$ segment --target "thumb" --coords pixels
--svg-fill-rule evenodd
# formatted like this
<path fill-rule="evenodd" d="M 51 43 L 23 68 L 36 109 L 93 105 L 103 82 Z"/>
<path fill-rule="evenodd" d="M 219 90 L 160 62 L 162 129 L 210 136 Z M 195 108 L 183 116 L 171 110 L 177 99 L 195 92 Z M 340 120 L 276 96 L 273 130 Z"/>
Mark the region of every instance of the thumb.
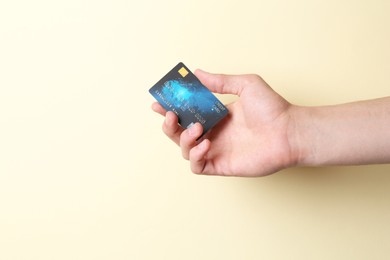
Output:
<path fill-rule="evenodd" d="M 197 69 L 194 73 L 199 79 L 210 91 L 221 94 L 232 94 L 240 96 L 243 89 L 243 76 L 237 75 L 214 74 L 203 71 L 204 70 Z"/>

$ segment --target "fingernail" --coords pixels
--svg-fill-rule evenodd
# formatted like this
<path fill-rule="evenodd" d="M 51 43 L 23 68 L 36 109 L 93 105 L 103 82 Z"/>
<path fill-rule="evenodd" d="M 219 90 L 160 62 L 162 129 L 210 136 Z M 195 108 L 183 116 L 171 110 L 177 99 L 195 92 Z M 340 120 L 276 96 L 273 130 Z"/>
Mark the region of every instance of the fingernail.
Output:
<path fill-rule="evenodd" d="M 165 125 L 168 125 L 168 118 L 166 116 L 164 121 Z"/>

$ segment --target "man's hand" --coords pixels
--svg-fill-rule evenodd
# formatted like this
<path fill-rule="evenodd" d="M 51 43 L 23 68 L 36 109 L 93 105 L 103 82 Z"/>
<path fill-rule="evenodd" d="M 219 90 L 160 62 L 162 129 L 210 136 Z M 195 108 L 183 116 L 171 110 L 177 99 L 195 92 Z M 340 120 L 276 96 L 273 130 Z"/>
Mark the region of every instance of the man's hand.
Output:
<path fill-rule="evenodd" d="M 190 128 L 185 130 L 179 126 L 177 116 L 172 112 L 166 112 L 157 102 L 151 106 L 154 111 L 166 117 L 162 127 L 165 134 L 181 147 L 183 157 L 191 162 L 191 170 L 195 173 L 200 174 L 238 176 L 264 176 L 296 164 L 299 153 L 291 146 L 290 139 L 294 134 L 294 125 L 291 113 L 293 106 L 271 89 L 263 79 L 256 75 L 241 75 L 235 76 L 229 75 L 211 74 L 197 69 L 194 73 L 210 91 L 222 94 L 233 94 L 239 96 L 239 100 L 227 106 L 230 112 L 227 116 L 205 135 L 199 143 L 195 140 L 202 134 L 202 126 L 198 122 Z"/>
<path fill-rule="evenodd" d="M 192 172 L 200 174 L 246 176 L 262 176 L 270 174 L 285 168 L 297 165 L 305 166 L 348 165 L 390 163 L 390 97 L 356 102 L 338 105 L 317 107 L 302 107 L 293 105 L 289 103 L 275 92 L 258 75 L 245 75 L 235 76 L 211 74 L 198 70 L 195 73 L 204 85 L 214 92 L 224 94 L 233 94 L 239 96 L 239 100 L 227 106 L 230 114 L 215 127 L 208 132 L 200 143 L 196 141 L 202 132 L 202 126 L 198 123 L 189 129 L 183 130 L 178 124 L 178 119 L 173 112 L 166 112 L 158 103 L 154 103 L 152 107 L 154 111 L 166 116 L 163 128 L 164 133 L 180 146 L 184 158 L 190 160 Z"/>

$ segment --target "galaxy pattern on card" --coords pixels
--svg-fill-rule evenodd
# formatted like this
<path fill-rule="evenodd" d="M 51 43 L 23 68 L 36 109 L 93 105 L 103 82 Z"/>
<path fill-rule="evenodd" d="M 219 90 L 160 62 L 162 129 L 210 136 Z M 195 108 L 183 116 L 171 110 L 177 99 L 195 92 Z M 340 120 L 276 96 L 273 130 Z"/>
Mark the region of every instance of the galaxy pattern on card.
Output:
<path fill-rule="evenodd" d="M 228 114 L 228 110 L 185 66 L 184 64 L 180 63 L 149 90 L 150 92 L 163 107 L 167 110 L 175 112 L 179 119 L 179 124 L 186 129 L 196 122 L 202 123 L 205 133 L 224 117 Z"/>

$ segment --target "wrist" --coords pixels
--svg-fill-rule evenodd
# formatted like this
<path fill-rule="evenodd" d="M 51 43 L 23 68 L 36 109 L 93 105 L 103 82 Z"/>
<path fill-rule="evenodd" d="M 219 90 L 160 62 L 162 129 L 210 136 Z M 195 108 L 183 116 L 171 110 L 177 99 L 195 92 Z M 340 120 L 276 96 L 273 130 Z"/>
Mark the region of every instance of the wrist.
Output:
<path fill-rule="evenodd" d="M 315 150 L 313 146 L 309 131 L 311 129 L 310 125 L 312 120 L 310 119 L 311 115 L 310 108 L 301 106 L 291 105 L 288 112 L 289 114 L 289 120 L 287 132 L 288 139 L 290 150 L 291 166 L 307 166 L 312 164 L 311 162 L 314 157 L 313 155 Z"/>

